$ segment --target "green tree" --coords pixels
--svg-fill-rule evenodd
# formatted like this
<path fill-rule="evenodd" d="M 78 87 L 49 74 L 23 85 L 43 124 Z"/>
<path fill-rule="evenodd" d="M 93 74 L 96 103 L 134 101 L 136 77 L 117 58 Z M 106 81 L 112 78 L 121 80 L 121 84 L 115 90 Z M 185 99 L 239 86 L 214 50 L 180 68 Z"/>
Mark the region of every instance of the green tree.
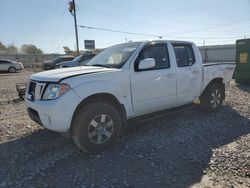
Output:
<path fill-rule="evenodd" d="M 0 51 L 5 51 L 6 50 L 6 46 L 0 41 Z"/>
<path fill-rule="evenodd" d="M 27 54 L 43 54 L 43 51 L 35 46 L 36 45 L 30 44 L 24 44 L 23 46 L 22 44 L 20 51 L 22 52 L 20 53 Z"/>
<path fill-rule="evenodd" d="M 14 44 L 11 44 L 7 46 L 6 49 L 7 53 L 10 54 L 17 54 L 18 49 L 17 48 Z"/>

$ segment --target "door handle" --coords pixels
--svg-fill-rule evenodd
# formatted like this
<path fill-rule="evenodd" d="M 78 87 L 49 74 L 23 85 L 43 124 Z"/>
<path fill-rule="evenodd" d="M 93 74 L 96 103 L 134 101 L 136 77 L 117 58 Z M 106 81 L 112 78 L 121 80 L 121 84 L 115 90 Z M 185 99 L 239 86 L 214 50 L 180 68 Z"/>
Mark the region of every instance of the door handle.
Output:
<path fill-rule="evenodd" d="M 175 74 L 173 73 L 168 73 L 166 76 L 166 77 L 171 78 L 175 76 Z"/>
<path fill-rule="evenodd" d="M 197 74 L 201 72 L 197 70 L 195 70 L 191 72 L 194 74 Z"/>

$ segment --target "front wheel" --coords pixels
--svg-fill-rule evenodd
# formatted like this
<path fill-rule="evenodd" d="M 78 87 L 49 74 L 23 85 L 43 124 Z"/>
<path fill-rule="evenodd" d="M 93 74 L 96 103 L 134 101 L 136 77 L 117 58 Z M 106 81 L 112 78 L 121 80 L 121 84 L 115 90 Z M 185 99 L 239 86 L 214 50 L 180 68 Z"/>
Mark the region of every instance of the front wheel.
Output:
<path fill-rule="evenodd" d="M 213 112 L 220 108 L 221 104 L 222 105 L 225 93 L 224 87 L 222 84 L 216 83 L 211 83 L 206 89 L 200 98 L 200 106 L 202 109 L 203 110 L 207 112 Z"/>
<path fill-rule="evenodd" d="M 121 130 L 121 120 L 119 112 L 111 105 L 103 102 L 94 102 L 96 103 L 91 103 L 79 109 L 74 118 L 72 126 L 72 132 L 71 134 L 74 142 L 79 148 L 85 152 L 89 153 L 93 153 L 101 151 L 107 148 L 112 145 L 119 135 Z"/>
<path fill-rule="evenodd" d="M 15 73 L 16 72 L 16 68 L 14 67 L 9 67 L 8 71 L 11 73 Z"/>

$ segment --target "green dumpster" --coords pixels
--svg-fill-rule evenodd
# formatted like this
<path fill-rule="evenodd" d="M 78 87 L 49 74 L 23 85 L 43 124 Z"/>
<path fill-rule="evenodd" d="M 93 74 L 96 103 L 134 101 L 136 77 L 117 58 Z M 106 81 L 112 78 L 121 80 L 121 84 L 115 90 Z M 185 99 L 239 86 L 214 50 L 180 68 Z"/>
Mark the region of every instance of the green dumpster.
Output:
<path fill-rule="evenodd" d="M 236 83 L 243 84 L 250 84 L 250 39 L 241 39 L 236 41 L 236 68 L 234 77 L 236 82 Z"/>

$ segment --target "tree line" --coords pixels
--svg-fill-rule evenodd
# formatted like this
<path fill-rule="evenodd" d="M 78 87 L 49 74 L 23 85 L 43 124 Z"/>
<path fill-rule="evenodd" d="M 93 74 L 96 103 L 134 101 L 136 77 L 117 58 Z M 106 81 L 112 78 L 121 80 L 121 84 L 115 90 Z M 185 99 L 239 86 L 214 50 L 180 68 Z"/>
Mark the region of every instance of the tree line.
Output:
<path fill-rule="evenodd" d="M 0 53 L 3 54 L 18 54 L 16 53 L 25 54 L 43 54 L 43 51 L 39 48 L 32 44 L 24 44 L 19 48 L 17 48 L 14 44 L 6 45 L 4 45 L 0 40 Z"/>

